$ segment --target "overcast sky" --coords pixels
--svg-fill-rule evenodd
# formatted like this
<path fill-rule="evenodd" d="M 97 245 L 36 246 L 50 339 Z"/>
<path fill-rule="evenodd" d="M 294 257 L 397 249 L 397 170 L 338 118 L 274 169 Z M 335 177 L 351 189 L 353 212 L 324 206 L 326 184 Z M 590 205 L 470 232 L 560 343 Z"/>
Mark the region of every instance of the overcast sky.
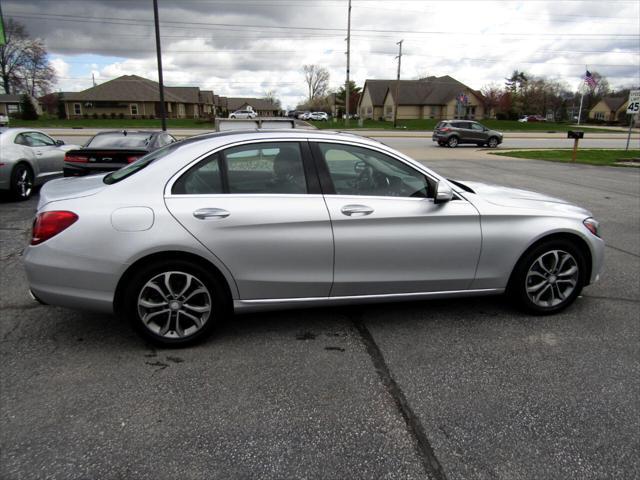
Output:
<path fill-rule="evenodd" d="M 428 75 L 450 75 L 477 90 L 492 82 L 502 84 L 514 69 L 565 82 L 570 89 L 578 88 L 586 67 L 607 77 L 614 88 L 640 84 L 640 1 L 450 1 L 352 0 L 351 76 L 361 87 L 366 78 L 396 78 L 398 41 L 403 39 L 402 78 L 413 79 Z M 284 107 L 294 107 L 306 94 L 302 70 L 303 64 L 316 64 L 329 68 L 333 89 L 345 82 L 346 58 L 347 0 L 159 0 L 165 84 L 174 86 L 191 84 L 227 96 L 263 96 L 266 90 L 275 90 Z M 98 84 L 123 74 L 135 74 L 157 80 L 152 0 L 2 0 L 3 15 L 25 24 L 31 36 L 44 39 L 58 76 L 58 90 L 75 91 L 90 88 L 92 72 Z"/>

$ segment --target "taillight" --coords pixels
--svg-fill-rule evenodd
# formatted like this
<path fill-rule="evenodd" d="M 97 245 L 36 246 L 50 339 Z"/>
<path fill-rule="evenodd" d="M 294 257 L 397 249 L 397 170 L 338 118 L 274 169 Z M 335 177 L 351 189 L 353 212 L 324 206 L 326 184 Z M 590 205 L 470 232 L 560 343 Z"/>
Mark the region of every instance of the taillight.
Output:
<path fill-rule="evenodd" d="M 64 160 L 65 162 L 86 163 L 88 162 L 88 157 L 84 156 L 76 155 L 72 155 L 66 154 Z"/>
<path fill-rule="evenodd" d="M 127 162 L 130 163 L 134 162 L 140 158 L 140 156 L 128 156 L 127 158 Z"/>
<path fill-rule="evenodd" d="M 447 127 L 443 127 L 445 128 L 441 128 L 440 131 L 441 132 L 447 132 L 451 131 L 451 129 Z"/>
<path fill-rule="evenodd" d="M 69 211 L 49 211 L 38 214 L 34 222 L 32 234 L 31 245 L 37 245 L 49 239 L 58 234 L 70 226 L 78 220 L 78 216 L 74 213 Z"/>

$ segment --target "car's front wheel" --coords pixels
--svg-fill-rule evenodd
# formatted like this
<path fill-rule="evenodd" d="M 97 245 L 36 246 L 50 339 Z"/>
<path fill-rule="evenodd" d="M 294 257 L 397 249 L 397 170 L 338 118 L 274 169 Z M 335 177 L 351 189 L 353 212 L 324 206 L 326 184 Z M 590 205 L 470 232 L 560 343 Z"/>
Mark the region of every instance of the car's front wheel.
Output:
<path fill-rule="evenodd" d="M 541 244 L 527 252 L 518 263 L 511 278 L 508 290 L 514 300 L 528 312 L 541 315 L 559 312 L 572 304 L 579 295 L 586 281 L 586 261 L 583 253 L 572 242 L 565 240 L 552 240 Z"/>
<path fill-rule="evenodd" d="M 448 147 L 453 148 L 457 147 L 459 143 L 458 137 L 454 136 L 453 136 L 448 139 L 447 144 Z"/>
<path fill-rule="evenodd" d="M 125 312 L 133 326 L 143 337 L 160 346 L 184 346 L 200 340 L 210 334 L 213 328 L 229 311 L 229 304 L 223 287 L 217 279 L 200 266 L 187 261 L 165 261 L 142 269 L 135 274 L 129 283 L 129 287 L 125 294 Z"/>
<path fill-rule="evenodd" d="M 14 167 L 11 176 L 11 182 L 10 187 L 12 196 L 17 200 L 26 200 L 32 195 L 34 178 L 33 173 L 29 166 L 23 163 L 20 163 Z"/>
<path fill-rule="evenodd" d="M 488 146 L 491 148 L 495 148 L 497 147 L 499 143 L 497 138 L 495 137 L 490 137 L 488 140 Z"/>

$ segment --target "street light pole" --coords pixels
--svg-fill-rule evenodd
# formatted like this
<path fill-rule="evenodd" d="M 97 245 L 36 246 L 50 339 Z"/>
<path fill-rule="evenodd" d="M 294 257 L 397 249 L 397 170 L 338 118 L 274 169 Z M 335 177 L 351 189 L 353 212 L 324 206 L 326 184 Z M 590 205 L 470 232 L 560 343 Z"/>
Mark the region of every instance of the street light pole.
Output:
<path fill-rule="evenodd" d="M 164 97 L 164 91 L 162 69 L 162 61 L 160 37 L 159 22 L 158 7 L 157 0 L 153 0 L 155 28 L 157 59 L 158 73 L 159 85 L 160 107 L 161 123 L 163 132 L 167 130 L 166 123 L 166 117 Z"/>
<path fill-rule="evenodd" d="M 397 113 L 399 104 L 399 100 L 398 98 L 399 94 L 400 78 L 401 67 L 402 47 L 403 39 L 396 43 L 399 47 L 399 55 L 396 57 L 398 60 L 397 79 L 395 93 L 395 101 L 394 112 L 393 127 L 396 128 L 397 124 Z"/>
<path fill-rule="evenodd" d="M 351 14 L 351 0 L 349 0 L 348 5 L 348 19 L 347 44 L 347 61 L 346 72 L 345 95 L 345 103 L 346 125 L 347 126 L 349 125 L 350 103 L 350 88 L 349 90 L 350 82 L 350 36 Z"/>

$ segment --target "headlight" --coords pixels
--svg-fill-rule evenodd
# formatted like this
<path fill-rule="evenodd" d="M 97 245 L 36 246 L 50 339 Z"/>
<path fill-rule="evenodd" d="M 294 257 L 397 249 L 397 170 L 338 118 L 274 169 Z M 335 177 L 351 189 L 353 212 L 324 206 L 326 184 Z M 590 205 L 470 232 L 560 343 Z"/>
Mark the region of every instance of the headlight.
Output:
<path fill-rule="evenodd" d="M 588 230 L 594 235 L 599 237 L 599 222 L 597 221 L 593 218 L 589 217 L 583 221 L 583 223 Z"/>

